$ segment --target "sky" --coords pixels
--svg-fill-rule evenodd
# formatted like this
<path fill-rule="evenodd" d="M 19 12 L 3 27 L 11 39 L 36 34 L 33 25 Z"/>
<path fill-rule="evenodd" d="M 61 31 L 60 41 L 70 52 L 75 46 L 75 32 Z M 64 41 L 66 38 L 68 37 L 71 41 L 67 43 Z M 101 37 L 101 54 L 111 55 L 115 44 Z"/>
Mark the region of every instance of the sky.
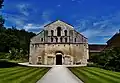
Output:
<path fill-rule="evenodd" d="M 120 26 L 120 0 L 5 0 L 4 2 L 4 6 L 1 11 L 0 14 L 2 14 L 5 19 L 5 26 L 9 28 L 11 28 L 11 26 L 16 26 L 18 30 L 19 29 L 24 29 L 27 31 L 31 31 L 37 33 L 41 31 L 44 27 L 44 25 L 56 20 L 62 20 L 74 26 L 75 30 L 76 30 L 88 38 L 88 42 L 92 44 L 105 44 L 115 33 L 119 32 Z"/>

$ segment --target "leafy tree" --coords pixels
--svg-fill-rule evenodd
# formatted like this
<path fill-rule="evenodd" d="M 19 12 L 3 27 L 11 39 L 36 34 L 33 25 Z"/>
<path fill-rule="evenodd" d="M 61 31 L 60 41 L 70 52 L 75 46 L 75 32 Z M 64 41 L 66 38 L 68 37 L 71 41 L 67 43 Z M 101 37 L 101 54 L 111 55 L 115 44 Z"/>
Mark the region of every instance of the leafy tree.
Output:
<path fill-rule="evenodd" d="M 1 14 L 0 16 L 0 27 L 1 29 L 5 29 L 3 26 L 5 21 L 2 16 Z"/>
<path fill-rule="evenodd" d="M 11 57 L 12 56 L 8 54 L 9 56 L 10 57 L 7 56 L 10 60 L 11 59 L 13 58 L 14 59 L 23 59 L 24 58 L 29 59 L 27 58 L 28 56 L 29 50 L 29 46 L 30 38 L 34 36 L 35 36 L 35 34 L 31 32 L 28 32 L 23 29 L 21 30 L 17 30 L 16 27 L 11 27 L 13 28 L 7 28 L 9 29 L 5 28 L 0 34 L 0 52 L 2 53 L 9 53 L 10 51 L 15 52 L 11 50 L 13 50 L 13 49 L 17 50 L 17 53 L 14 54 L 13 52 L 12 57 Z M 18 56 L 15 56 L 16 55 Z"/>
<path fill-rule="evenodd" d="M 23 29 L 21 30 L 16 30 L 18 29 L 14 26 L 13 26 L 10 28 L 8 28 L 4 27 L 4 24 L 5 20 L 2 16 L 1 14 L 0 17 L 0 58 L 15 59 L 15 60 L 18 59 L 25 59 L 25 58 L 27 59 L 29 51 L 29 46 L 30 38 L 36 35 L 37 34 L 31 33 L 33 32 L 28 32 Z M 0 9 L 1 9 L 3 5 L 2 5 L 4 1 L 5 0 L 0 0 Z"/>
<path fill-rule="evenodd" d="M 115 48 L 111 48 L 104 51 L 98 55 L 94 56 L 92 59 L 93 62 L 103 67 L 103 68 L 117 71 L 120 71 L 120 64 L 119 66 L 120 62 L 120 48 L 118 47 L 113 47 Z"/>

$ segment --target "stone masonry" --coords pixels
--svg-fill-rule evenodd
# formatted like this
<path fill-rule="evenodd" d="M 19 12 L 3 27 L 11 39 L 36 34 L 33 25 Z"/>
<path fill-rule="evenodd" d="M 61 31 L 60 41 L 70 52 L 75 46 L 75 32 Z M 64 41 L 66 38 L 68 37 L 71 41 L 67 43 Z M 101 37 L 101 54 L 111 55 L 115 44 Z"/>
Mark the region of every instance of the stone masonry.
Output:
<path fill-rule="evenodd" d="M 75 32 L 74 27 L 62 21 L 58 20 L 57 20 L 43 27 L 45 28 L 38 34 L 32 38 L 31 37 L 30 46 L 30 50 L 29 63 L 32 64 L 49 65 L 77 65 L 84 64 L 86 65 L 89 58 L 88 45 L 87 38 L 82 35 L 76 31 Z"/>

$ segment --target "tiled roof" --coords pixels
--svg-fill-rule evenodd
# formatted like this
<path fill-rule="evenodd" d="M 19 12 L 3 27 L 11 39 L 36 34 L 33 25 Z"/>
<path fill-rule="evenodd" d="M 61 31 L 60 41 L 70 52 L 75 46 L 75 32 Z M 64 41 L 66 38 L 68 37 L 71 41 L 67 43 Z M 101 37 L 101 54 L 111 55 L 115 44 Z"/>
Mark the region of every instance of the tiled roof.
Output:
<path fill-rule="evenodd" d="M 105 50 L 103 49 L 107 46 L 104 44 L 103 45 L 97 44 L 89 44 L 89 51 L 92 52 L 101 52 L 103 50 Z"/>
<path fill-rule="evenodd" d="M 120 33 L 116 33 L 112 38 L 107 41 L 107 43 L 113 42 L 112 41 L 117 39 L 120 38 Z"/>

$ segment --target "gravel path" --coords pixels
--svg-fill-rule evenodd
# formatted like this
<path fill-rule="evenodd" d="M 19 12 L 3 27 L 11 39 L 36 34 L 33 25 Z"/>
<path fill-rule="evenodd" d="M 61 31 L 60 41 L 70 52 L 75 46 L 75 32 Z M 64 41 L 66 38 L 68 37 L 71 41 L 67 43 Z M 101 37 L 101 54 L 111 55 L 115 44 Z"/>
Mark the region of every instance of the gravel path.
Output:
<path fill-rule="evenodd" d="M 42 76 L 44 77 L 36 83 L 84 83 L 74 75 L 73 74 L 69 69 L 64 66 L 60 65 L 62 66 L 56 66 L 52 67 L 52 69 L 48 72 L 44 75 L 46 76 Z"/>

